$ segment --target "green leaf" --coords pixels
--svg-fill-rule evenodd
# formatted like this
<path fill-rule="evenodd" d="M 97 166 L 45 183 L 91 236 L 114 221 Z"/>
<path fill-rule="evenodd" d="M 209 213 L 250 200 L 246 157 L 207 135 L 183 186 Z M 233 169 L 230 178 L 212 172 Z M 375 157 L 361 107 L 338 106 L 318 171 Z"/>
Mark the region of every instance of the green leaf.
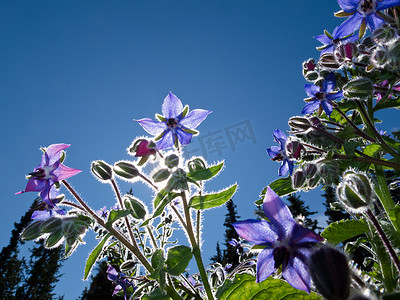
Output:
<path fill-rule="evenodd" d="M 58 232 L 51 233 L 47 238 L 45 242 L 45 247 L 49 249 L 52 248 L 61 241 L 62 238 L 64 237 L 62 231 L 56 231 Z"/>
<path fill-rule="evenodd" d="M 284 196 L 291 193 L 295 192 L 295 191 L 292 187 L 292 181 L 290 176 L 284 178 L 280 178 L 270 183 L 269 187 L 279 196 Z M 260 195 L 261 199 L 258 200 L 254 203 L 257 205 L 262 205 L 266 191 L 267 191 L 268 186 L 263 189 L 263 190 Z"/>
<path fill-rule="evenodd" d="M 255 277 L 244 273 L 242 274 L 237 274 L 233 281 L 227 280 L 224 285 L 217 290 L 216 297 L 220 300 L 262 300 L 266 299 L 273 300 L 299 300 L 303 299 L 308 300 L 321 299 L 323 298 L 314 293 L 308 294 L 304 291 L 299 290 L 292 287 L 286 282 L 282 280 L 270 277 L 259 283 L 255 283 Z"/>
<path fill-rule="evenodd" d="M 375 112 L 382 109 L 387 108 L 399 108 L 400 106 L 400 97 L 396 98 L 398 99 L 390 99 L 390 101 L 379 101 L 376 105 L 373 110 Z"/>
<path fill-rule="evenodd" d="M 400 231 L 400 208 L 399 204 L 396 204 L 389 212 L 389 217 L 393 225 L 399 233 Z"/>
<path fill-rule="evenodd" d="M 373 157 L 377 157 L 377 155 L 382 149 L 380 145 L 378 144 L 371 144 L 367 146 L 364 149 L 363 153 L 369 156 Z"/>
<path fill-rule="evenodd" d="M 88 277 L 91 271 L 93 266 L 101 252 L 104 246 L 107 241 L 112 235 L 109 232 L 100 242 L 94 249 L 90 254 L 86 262 L 84 273 L 84 279 L 85 281 Z"/>
<path fill-rule="evenodd" d="M 352 219 L 350 220 L 343 220 L 336 222 L 330 224 L 320 235 L 330 242 L 336 244 L 340 243 L 346 240 L 369 231 L 368 226 L 365 221 L 361 219 L 357 220 Z"/>
<path fill-rule="evenodd" d="M 156 197 L 153 202 L 154 208 L 157 208 L 161 202 L 165 199 L 168 193 L 168 192 L 165 191 L 165 189 L 161 189 L 157 195 L 156 196 Z"/>
<path fill-rule="evenodd" d="M 165 274 L 164 261 L 165 263 L 164 253 L 162 249 L 157 249 L 153 254 L 151 260 L 151 264 L 154 269 L 153 273 L 149 276 L 151 278 L 157 280 L 162 290 L 164 289 L 166 277 L 165 279 Z"/>
<path fill-rule="evenodd" d="M 106 225 L 110 225 L 112 224 L 119 219 L 127 216 L 130 214 L 130 210 L 112 210 L 109 214 L 106 224 Z"/>
<path fill-rule="evenodd" d="M 230 199 L 231 199 L 237 188 L 236 184 L 229 188 L 217 193 L 209 194 L 202 196 L 195 196 L 190 199 L 189 206 L 195 209 L 207 209 L 220 206 Z"/>
<path fill-rule="evenodd" d="M 177 276 L 184 272 L 188 265 L 193 255 L 190 247 L 182 245 L 178 245 L 168 249 L 166 264 L 168 273 L 174 276 Z"/>
<path fill-rule="evenodd" d="M 221 170 L 223 168 L 224 162 L 222 162 L 214 166 L 209 167 L 205 169 L 196 170 L 190 171 L 187 175 L 187 177 L 193 180 L 197 181 L 201 181 L 208 180 L 217 175 Z"/>
<path fill-rule="evenodd" d="M 149 294 L 143 296 L 141 299 L 144 300 L 167 300 L 172 299 L 169 296 L 164 293 L 158 288 L 154 290 Z"/>

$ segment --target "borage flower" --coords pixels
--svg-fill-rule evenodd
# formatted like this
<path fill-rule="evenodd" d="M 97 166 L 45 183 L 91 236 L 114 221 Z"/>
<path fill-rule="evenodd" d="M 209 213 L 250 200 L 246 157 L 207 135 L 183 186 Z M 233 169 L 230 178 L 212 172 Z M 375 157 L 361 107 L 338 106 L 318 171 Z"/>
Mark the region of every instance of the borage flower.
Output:
<path fill-rule="evenodd" d="M 302 111 L 303 114 L 310 114 L 314 112 L 319 109 L 318 115 L 321 115 L 323 109 L 328 117 L 333 112 L 332 101 L 343 97 L 343 91 L 333 92 L 336 86 L 336 79 L 334 73 L 329 73 L 325 78 L 322 84 L 322 88 L 316 85 L 306 84 L 304 88 L 307 94 L 310 98 L 305 99 L 306 102 L 308 102 L 305 106 Z"/>
<path fill-rule="evenodd" d="M 342 23 L 339 27 L 337 31 L 339 36 L 345 36 L 351 34 L 355 31 L 360 28 L 359 37 L 363 37 L 365 30 L 367 26 L 372 32 L 381 26 L 385 21 L 379 16 L 378 12 L 385 9 L 396 6 L 400 5 L 400 0 L 338 0 L 338 5 L 342 8 L 343 12 L 339 12 L 338 15 L 345 15 L 349 16 L 347 20 Z"/>
<path fill-rule="evenodd" d="M 281 161 L 282 163 L 278 171 L 279 176 L 285 176 L 288 172 L 292 175 L 294 164 L 294 162 L 290 159 L 286 149 L 286 146 L 288 139 L 284 133 L 278 129 L 276 129 L 273 134 L 275 140 L 280 146 L 281 147 L 275 146 L 273 146 L 267 149 L 267 152 L 273 161 Z"/>
<path fill-rule="evenodd" d="M 355 35 L 353 35 L 341 36 L 338 31 L 339 27 L 339 26 L 334 29 L 334 30 L 332 34 L 324 30 L 324 34 L 313 37 L 323 44 L 323 46 L 319 47 L 316 49 L 321 51 L 321 56 L 325 53 L 333 53 L 336 47 L 339 43 L 344 43 L 353 42 L 357 40 L 359 38 Z"/>
<path fill-rule="evenodd" d="M 232 224 L 240 237 L 252 243 L 266 247 L 258 254 L 256 282 L 261 282 L 268 278 L 275 270 L 281 266 L 282 274 L 288 283 L 295 288 L 310 292 L 311 278 L 307 269 L 307 261 L 313 250 L 313 246 L 322 241 L 322 237 L 296 223 L 289 209 L 274 191 L 268 187 L 263 204 L 263 209 L 265 216 L 271 221 L 249 219 Z"/>
<path fill-rule="evenodd" d="M 124 298 L 127 299 L 127 290 L 131 285 L 134 289 L 135 288 L 134 284 L 128 280 L 128 277 L 123 273 L 121 273 L 117 272 L 115 268 L 110 265 L 109 264 L 107 271 L 107 278 L 115 284 L 116 286 L 114 290 L 113 295 L 114 295 L 121 291 L 122 289 L 124 292 Z"/>
<path fill-rule="evenodd" d="M 58 205 L 62 200 L 64 198 L 63 195 L 59 195 L 59 193 L 57 189 L 53 186 L 52 186 L 49 193 L 47 193 L 45 198 L 44 199 L 40 199 L 36 206 L 31 209 L 33 212 L 31 218 L 32 219 L 40 220 L 43 219 L 47 219 L 53 216 L 54 215 L 65 215 L 66 211 L 57 207 L 57 203 Z"/>
<path fill-rule="evenodd" d="M 174 95 L 170 92 L 168 96 L 164 100 L 162 107 L 163 116 L 156 114 L 156 116 L 160 121 L 160 123 L 149 118 L 141 119 L 137 121 L 148 133 L 156 137 L 156 148 L 161 150 L 174 146 L 178 147 L 178 142 L 182 145 L 186 145 L 190 143 L 193 134 L 198 134 L 198 132 L 194 130 L 211 112 L 211 111 L 200 109 L 196 109 L 189 112 L 188 106 L 183 107 L 181 101 Z"/>
<path fill-rule="evenodd" d="M 65 144 L 53 144 L 42 150 L 43 150 L 44 154 L 43 154 L 41 162 L 28 177 L 29 179 L 26 187 L 24 191 L 21 191 L 15 194 L 19 194 L 32 191 L 39 192 L 42 199 L 48 198 L 51 186 L 57 182 L 62 180 L 67 179 L 81 172 L 81 170 L 69 168 L 61 163 L 62 151 L 71 145 Z"/>

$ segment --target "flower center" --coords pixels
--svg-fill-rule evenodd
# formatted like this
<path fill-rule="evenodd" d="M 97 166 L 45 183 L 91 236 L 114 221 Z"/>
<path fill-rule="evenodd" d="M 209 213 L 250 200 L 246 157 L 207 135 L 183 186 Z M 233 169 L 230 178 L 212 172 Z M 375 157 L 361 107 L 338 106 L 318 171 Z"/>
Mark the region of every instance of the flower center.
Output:
<path fill-rule="evenodd" d="M 315 98 L 320 101 L 324 100 L 325 98 L 325 93 L 323 92 L 318 92 L 315 94 Z"/>
<path fill-rule="evenodd" d="M 359 0 L 358 11 L 365 16 L 370 15 L 370 14 L 375 12 L 376 10 L 376 0 L 361 0 L 360 2 Z"/>
<path fill-rule="evenodd" d="M 167 124 L 168 128 L 172 129 L 176 127 L 178 124 L 177 120 L 173 118 L 171 118 L 167 120 Z"/>
<path fill-rule="evenodd" d="M 283 266 L 285 266 L 290 257 L 290 252 L 285 246 L 281 246 L 274 249 L 273 254 L 275 263 L 274 267 L 277 268 L 283 264 Z"/>
<path fill-rule="evenodd" d="M 45 170 L 41 168 L 36 168 L 34 172 L 30 173 L 29 174 L 29 175 L 38 179 L 44 179 L 46 175 L 45 172 Z"/>

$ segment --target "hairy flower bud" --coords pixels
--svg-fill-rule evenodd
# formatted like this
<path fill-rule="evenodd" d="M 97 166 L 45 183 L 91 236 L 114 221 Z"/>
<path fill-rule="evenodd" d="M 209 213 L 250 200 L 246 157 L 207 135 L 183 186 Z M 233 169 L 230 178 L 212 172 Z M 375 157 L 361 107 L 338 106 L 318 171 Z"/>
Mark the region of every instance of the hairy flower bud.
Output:
<path fill-rule="evenodd" d="M 288 154 L 296 159 L 299 159 L 301 155 L 301 152 L 306 150 L 305 149 L 304 147 L 299 141 L 295 140 L 294 140 L 287 142 L 286 149 Z"/>
<path fill-rule="evenodd" d="M 172 176 L 168 182 L 167 187 L 170 190 L 175 190 L 173 189 L 182 190 L 188 190 L 187 178 L 186 173 L 183 169 L 179 168 L 177 170 L 172 173 Z"/>
<path fill-rule="evenodd" d="M 334 300 L 345 299 L 349 296 L 350 290 L 350 284 L 351 280 L 350 275 L 350 271 L 346 256 L 336 249 L 328 247 L 322 247 L 312 254 L 309 260 L 309 268 L 310 274 L 317 289 L 325 298 Z"/>
<path fill-rule="evenodd" d="M 192 172 L 206 169 L 207 167 L 205 161 L 201 158 L 198 157 L 198 158 L 193 159 L 188 162 L 188 167 L 190 172 Z"/>
<path fill-rule="evenodd" d="M 352 99 L 365 99 L 371 96 L 373 92 L 373 85 L 372 81 L 368 78 L 362 77 L 358 77 L 360 78 L 354 78 L 343 87 L 344 96 L 347 98 Z"/>
<path fill-rule="evenodd" d="M 122 273 L 126 273 L 130 271 L 137 265 L 137 261 L 133 260 L 128 260 L 124 262 L 120 265 L 120 269 Z"/>
<path fill-rule="evenodd" d="M 140 200 L 136 199 L 130 195 L 126 194 L 123 199 L 125 206 L 128 210 L 130 210 L 132 216 L 136 219 L 144 219 L 147 213 L 147 211 L 146 207 Z"/>
<path fill-rule="evenodd" d="M 138 170 L 134 164 L 130 162 L 121 161 L 116 163 L 115 164 L 113 168 L 114 172 L 119 176 L 127 179 L 131 179 L 139 175 L 140 174 Z"/>
<path fill-rule="evenodd" d="M 325 53 L 320 57 L 319 61 L 319 65 L 326 68 L 331 69 L 338 69 L 340 66 L 337 62 L 333 53 Z"/>
<path fill-rule="evenodd" d="M 165 159 L 165 165 L 169 168 L 171 169 L 178 166 L 179 162 L 179 158 L 176 154 L 172 154 L 168 156 Z"/>
<path fill-rule="evenodd" d="M 337 62 L 341 64 L 346 63 L 351 63 L 353 59 L 353 58 L 357 53 L 357 49 L 356 44 L 348 42 L 350 43 L 342 44 L 338 45 L 335 50 L 334 53 L 335 58 Z"/>
<path fill-rule="evenodd" d="M 318 170 L 318 168 L 316 164 L 312 163 L 309 163 L 303 168 L 306 178 L 311 178 L 315 176 Z"/>
<path fill-rule="evenodd" d="M 313 127 L 317 127 L 318 129 L 325 130 L 325 125 L 321 122 L 320 118 L 319 118 L 315 116 L 311 117 L 309 119 L 310 126 L 311 124 Z"/>
<path fill-rule="evenodd" d="M 379 48 L 375 49 L 371 56 L 370 60 L 373 66 L 379 69 L 382 69 L 388 63 L 389 59 L 389 54 L 387 50 L 383 48 Z"/>
<path fill-rule="evenodd" d="M 160 182 L 166 180 L 170 175 L 170 171 L 167 169 L 161 169 L 154 173 L 152 177 L 155 182 Z"/>
<path fill-rule="evenodd" d="M 310 123 L 307 118 L 303 117 L 291 117 L 288 122 L 288 125 L 293 129 L 291 130 L 301 131 L 305 131 L 309 129 L 310 127 Z"/>
<path fill-rule="evenodd" d="M 388 42 L 393 39 L 396 35 L 396 30 L 388 24 L 386 23 L 385 23 L 382 25 L 373 32 L 371 38 L 378 44 L 384 44 Z"/>
<path fill-rule="evenodd" d="M 110 165 L 109 165 L 105 162 L 101 160 L 97 160 L 97 161 L 92 162 L 91 169 L 92 173 L 98 178 L 101 180 L 106 181 L 112 179 L 112 169 Z"/>
<path fill-rule="evenodd" d="M 295 172 L 294 172 L 292 176 L 292 184 L 293 188 L 297 189 L 302 187 L 306 179 L 306 176 L 305 176 L 303 171 L 299 170 Z"/>
<path fill-rule="evenodd" d="M 342 182 L 338 185 L 336 191 L 337 197 L 346 208 L 350 211 L 356 213 L 361 213 L 365 211 L 368 207 L 372 201 L 373 191 L 369 180 L 366 175 L 360 173 L 356 173 L 352 171 L 349 171 L 344 174 Z"/>

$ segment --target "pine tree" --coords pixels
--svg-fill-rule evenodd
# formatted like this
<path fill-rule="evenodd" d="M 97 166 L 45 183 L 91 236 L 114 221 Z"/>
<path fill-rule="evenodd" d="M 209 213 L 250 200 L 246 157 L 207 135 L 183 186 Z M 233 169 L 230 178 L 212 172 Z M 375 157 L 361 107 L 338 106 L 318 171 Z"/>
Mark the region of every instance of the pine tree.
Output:
<path fill-rule="evenodd" d="M 317 211 L 310 211 L 310 210 L 309 206 L 306 206 L 304 201 L 300 199 L 300 196 L 295 194 L 294 192 L 287 197 L 287 201 L 289 201 L 289 205 L 288 206 L 292 214 L 295 218 L 301 216 L 304 218 L 303 221 L 303 226 L 314 231 L 318 229 L 322 229 L 322 228 L 318 226 L 318 221 L 314 219 L 308 217 L 317 213 Z"/>
<path fill-rule="evenodd" d="M 223 258 L 222 253 L 221 251 L 219 242 L 217 242 L 216 251 L 217 252 L 216 255 L 212 256 L 210 259 L 212 262 L 217 263 L 222 263 Z"/>
<path fill-rule="evenodd" d="M 239 256 L 236 248 L 229 243 L 232 239 L 239 240 L 239 236 L 236 231 L 231 224 L 237 222 L 240 217 L 237 213 L 236 206 L 231 198 L 227 203 L 227 207 L 228 213 L 224 216 L 226 216 L 225 221 L 223 225 L 226 227 L 225 234 L 225 245 L 226 249 L 222 252 L 224 253 L 222 261 L 222 265 L 231 264 L 235 268 L 239 263 Z"/>
<path fill-rule="evenodd" d="M 332 204 L 336 202 L 337 202 L 335 191 L 333 187 L 329 186 L 325 186 L 325 193 L 321 195 L 325 198 L 325 202 L 323 203 L 326 208 L 325 214 L 328 218 L 327 222 L 329 224 L 333 222 L 339 221 L 343 219 L 347 219 L 351 216 L 348 213 L 341 209 L 337 210 L 332 210 L 331 205 Z"/>

